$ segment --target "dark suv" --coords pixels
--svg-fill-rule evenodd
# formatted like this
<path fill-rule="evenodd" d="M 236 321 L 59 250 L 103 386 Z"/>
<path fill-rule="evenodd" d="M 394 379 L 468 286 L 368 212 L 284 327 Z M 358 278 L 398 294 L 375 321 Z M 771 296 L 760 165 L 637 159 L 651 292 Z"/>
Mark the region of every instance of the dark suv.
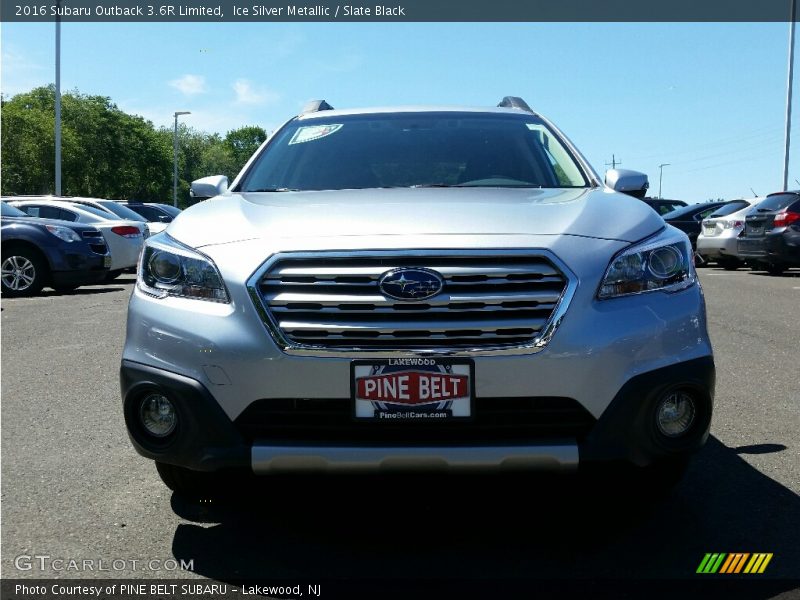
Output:
<path fill-rule="evenodd" d="M 0 202 L 2 213 L 0 228 L 2 235 L 2 293 L 8 297 L 36 295 L 46 285 L 58 291 L 70 291 L 80 286 L 102 282 L 108 273 L 111 257 L 101 232 L 92 226 L 58 220 L 33 218 L 4 202 Z"/>
<path fill-rule="evenodd" d="M 778 275 L 791 266 L 800 266 L 800 191 L 774 193 L 770 195 L 750 214 L 746 216 L 744 230 L 739 238 L 738 247 L 739 256 L 755 268 L 766 268 L 770 274 Z"/>

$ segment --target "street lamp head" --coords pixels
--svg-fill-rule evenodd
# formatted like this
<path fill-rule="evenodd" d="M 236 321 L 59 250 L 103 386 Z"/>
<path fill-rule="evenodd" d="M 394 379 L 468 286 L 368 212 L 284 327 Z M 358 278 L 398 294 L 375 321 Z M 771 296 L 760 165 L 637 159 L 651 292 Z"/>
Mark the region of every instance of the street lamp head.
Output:
<path fill-rule="evenodd" d="M 176 111 L 174 114 L 175 117 L 182 115 L 187 115 L 192 113 L 189 111 Z"/>

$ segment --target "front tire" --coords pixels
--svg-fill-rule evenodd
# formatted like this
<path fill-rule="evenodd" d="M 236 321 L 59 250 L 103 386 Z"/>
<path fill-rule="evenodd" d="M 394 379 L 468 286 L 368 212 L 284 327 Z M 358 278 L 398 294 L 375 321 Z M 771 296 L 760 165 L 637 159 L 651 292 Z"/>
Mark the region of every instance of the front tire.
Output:
<path fill-rule="evenodd" d="M 201 472 L 170 464 L 156 461 L 156 466 L 158 473 L 164 484 L 177 494 L 190 498 L 209 498 L 221 495 L 226 488 L 223 474 L 214 472 Z"/>
<path fill-rule="evenodd" d="M 730 271 L 736 271 L 741 265 L 741 261 L 735 258 L 727 258 L 718 260 L 719 265 L 725 270 Z"/>
<path fill-rule="evenodd" d="M 594 490 L 604 490 L 606 497 L 616 502 L 628 502 L 645 505 L 657 503 L 667 498 L 683 478 L 689 463 L 689 457 L 663 459 L 646 467 L 637 467 L 628 463 L 620 464 L 619 463 L 590 465 L 584 468 L 584 473 L 588 478 L 588 482 Z"/>
<path fill-rule="evenodd" d="M 15 297 L 32 296 L 38 294 L 44 286 L 48 276 L 48 266 L 41 256 L 35 251 L 24 247 L 12 246 L 5 249 L 2 254 L 2 293 L 8 297 Z"/>
<path fill-rule="evenodd" d="M 767 272 L 772 276 L 779 276 L 783 274 L 785 270 L 785 268 L 783 265 L 770 263 L 767 267 Z"/>
<path fill-rule="evenodd" d="M 666 459 L 644 468 L 638 478 L 640 483 L 656 494 L 662 495 L 670 493 L 672 489 L 678 485 L 684 476 L 689 464 L 689 460 L 687 457 Z"/>
<path fill-rule="evenodd" d="M 78 285 L 52 285 L 53 289 L 58 292 L 62 294 L 71 294 L 81 286 Z"/>
<path fill-rule="evenodd" d="M 708 266 L 708 261 L 701 255 L 695 251 L 694 256 L 694 264 L 696 268 L 703 268 Z"/>

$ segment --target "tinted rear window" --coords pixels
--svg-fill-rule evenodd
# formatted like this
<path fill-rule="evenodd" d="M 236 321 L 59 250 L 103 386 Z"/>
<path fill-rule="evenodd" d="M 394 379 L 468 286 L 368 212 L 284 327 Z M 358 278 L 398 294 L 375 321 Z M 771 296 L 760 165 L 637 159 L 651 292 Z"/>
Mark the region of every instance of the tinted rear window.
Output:
<path fill-rule="evenodd" d="M 182 210 L 173 206 L 162 204 L 158 204 L 157 207 L 161 210 L 174 217 L 178 216 Z"/>
<path fill-rule="evenodd" d="M 713 205 L 709 206 L 704 203 L 702 204 L 694 204 L 679 208 L 663 215 L 664 220 L 670 220 L 679 219 L 683 217 L 691 218 L 691 216 L 699 212 L 703 212 L 706 210 L 714 210 L 720 206 Z"/>
<path fill-rule="evenodd" d="M 732 202 L 722 206 L 715 210 L 711 216 L 712 218 L 725 216 L 739 211 L 748 206 L 749 206 L 749 202 Z"/>
<path fill-rule="evenodd" d="M 98 202 L 104 207 L 123 219 L 141 222 L 147 222 L 143 217 L 127 207 L 112 201 Z"/>
<path fill-rule="evenodd" d="M 766 198 L 758 207 L 758 212 L 765 212 L 781 210 L 787 207 L 798 200 L 798 195 L 794 194 L 776 194 Z"/>
<path fill-rule="evenodd" d="M 144 217 L 147 221 L 152 222 L 157 222 L 162 219 L 159 218 L 165 214 L 159 209 L 149 206 L 143 205 L 129 205 L 130 208 Z"/>
<path fill-rule="evenodd" d="M 77 204 L 76 208 L 89 213 L 103 220 L 115 220 L 113 215 L 105 211 L 99 209 L 92 206 Z"/>

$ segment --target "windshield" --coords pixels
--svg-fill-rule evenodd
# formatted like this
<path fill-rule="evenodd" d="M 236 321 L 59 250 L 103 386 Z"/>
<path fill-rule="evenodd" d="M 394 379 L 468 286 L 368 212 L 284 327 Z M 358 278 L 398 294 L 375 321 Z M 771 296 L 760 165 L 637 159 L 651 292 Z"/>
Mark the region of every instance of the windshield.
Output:
<path fill-rule="evenodd" d="M 425 112 L 336 116 L 293 121 L 279 131 L 242 179 L 239 191 L 321 190 L 427 186 L 522 187 L 587 187 L 587 182 L 571 154 L 538 118 L 529 114 L 495 114 L 456 112 Z"/>
<path fill-rule="evenodd" d="M 9 217 L 30 217 L 26 213 L 14 207 L 9 205 L 5 202 L 0 202 L 0 210 L 2 211 L 0 216 Z"/>
<path fill-rule="evenodd" d="M 147 222 L 147 220 L 137 213 L 130 209 L 122 205 L 112 201 L 103 201 L 99 204 L 111 211 L 116 215 L 124 219 L 142 222 Z"/>

